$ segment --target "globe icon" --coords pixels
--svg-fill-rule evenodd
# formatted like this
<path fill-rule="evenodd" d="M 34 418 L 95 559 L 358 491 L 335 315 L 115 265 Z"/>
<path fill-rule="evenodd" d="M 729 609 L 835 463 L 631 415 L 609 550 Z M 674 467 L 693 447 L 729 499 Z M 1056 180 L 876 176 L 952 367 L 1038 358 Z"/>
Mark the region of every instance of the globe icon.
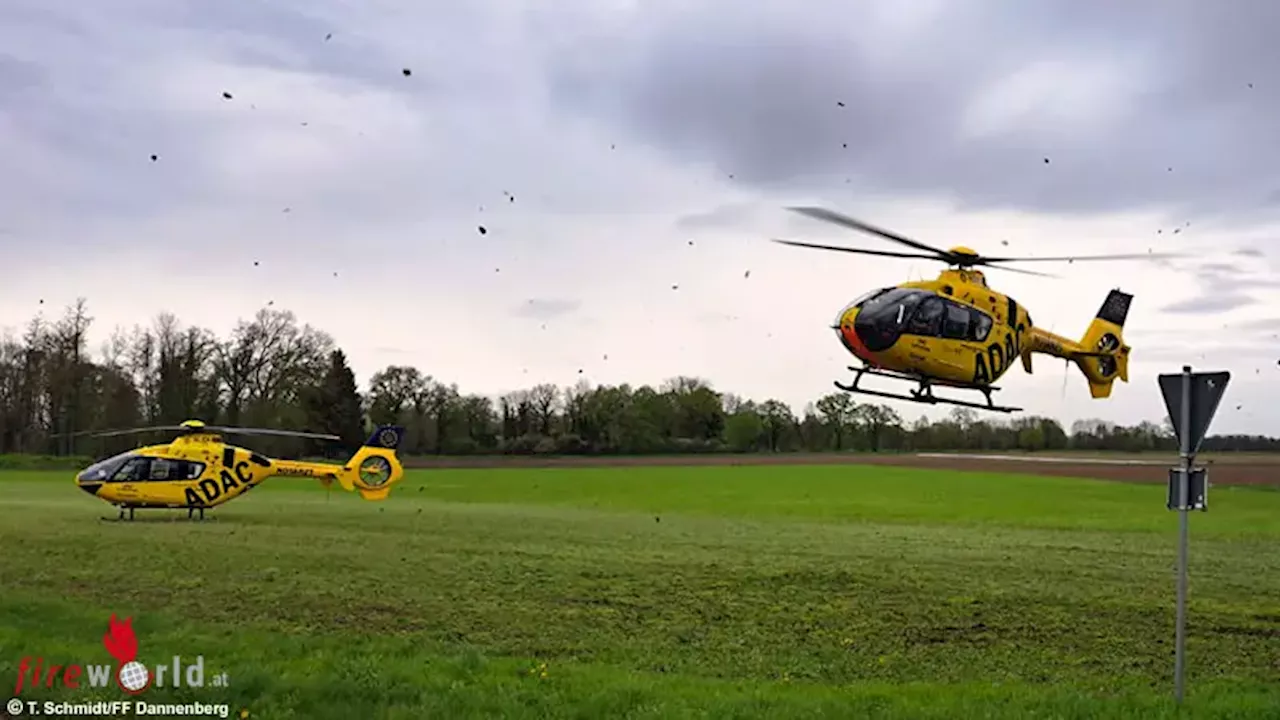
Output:
<path fill-rule="evenodd" d="M 136 661 L 130 661 L 122 666 L 118 673 L 118 682 L 125 691 L 132 693 L 137 693 L 147 688 L 150 681 L 149 671 L 144 665 Z"/>

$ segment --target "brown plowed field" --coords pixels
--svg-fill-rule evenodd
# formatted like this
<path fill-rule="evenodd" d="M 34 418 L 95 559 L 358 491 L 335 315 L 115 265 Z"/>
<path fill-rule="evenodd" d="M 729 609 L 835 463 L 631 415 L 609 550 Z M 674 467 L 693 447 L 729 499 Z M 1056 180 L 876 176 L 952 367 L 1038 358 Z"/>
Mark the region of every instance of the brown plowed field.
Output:
<path fill-rule="evenodd" d="M 786 453 L 782 454 L 718 454 L 673 456 L 563 457 L 495 456 L 464 458 L 413 457 L 404 459 L 406 466 L 412 468 L 560 468 L 583 467 L 863 464 L 1060 476 L 1134 482 L 1163 483 L 1167 481 L 1167 469 L 1176 463 L 1176 457 L 1153 454 L 1112 456 L 1102 455 L 1081 455 L 917 454 Z M 1252 455 L 1201 457 L 1197 463 L 1208 467 L 1211 482 L 1216 485 L 1267 485 L 1280 487 L 1280 456 Z"/>

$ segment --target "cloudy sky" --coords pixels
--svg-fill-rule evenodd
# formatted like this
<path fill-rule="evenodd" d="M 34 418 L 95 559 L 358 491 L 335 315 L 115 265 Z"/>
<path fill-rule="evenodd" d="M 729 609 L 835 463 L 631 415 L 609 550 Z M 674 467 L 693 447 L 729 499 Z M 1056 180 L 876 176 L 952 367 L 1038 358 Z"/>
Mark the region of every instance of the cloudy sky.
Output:
<path fill-rule="evenodd" d="M 474 0 L 466 3 L 321 0 L 227 3 L 168 0 L 8 0 L 0 6 L 0 237 L 6 273 L 0 288 L 0 324 L 13 326 L 87 296 L 99 337 L 167 310 L 222 334 L 269 301 L 334 334 L 363 380 L 381 365 L 407 362 L 472 392 L 495 393 L 540 381 L 655 382 L 675 374 L 699 374 L 725 390 L 801 404 L 830 390 L 849 363 L 828 325 L 845 302 L 871 288 L 935 274 L 936 264 L 824 253 L 772 244 L 769 237 L 892 248 L 782 211 L 791 204 L 823 204 L 939 246 L 963 244 L 992 254 L 1049 255 L 1158 250 L 1194 253 L 1194 260 L 1038 267 L 1064 276 L 1053 281 L 992 270 L 990 281 L 1029 307 L 1038 325 L 1077 338 L 1111 286 L 1136 294 L 1126 337 L 1134 347 L 1131 384 L 1118 385 L 1111 401 L 1092 401 L 1080 374 L 1044 357 L 1031 377 L 1014 368 L 1002 383 L 1006 400 L 1067 421 L 1095 416 L 1126 423 L 1164 417 L 1154 375 L 1189 364 L 1236 373 L 1213 430 L 1280 434 L 1280 147 L 1274 131 L 1280 100 L 1280 50 L 1270 33 L 1280 19 L 1276 2 L 945 0 L 783 3 Z M 912 419 L 920 406 L 895 406 Z"/>

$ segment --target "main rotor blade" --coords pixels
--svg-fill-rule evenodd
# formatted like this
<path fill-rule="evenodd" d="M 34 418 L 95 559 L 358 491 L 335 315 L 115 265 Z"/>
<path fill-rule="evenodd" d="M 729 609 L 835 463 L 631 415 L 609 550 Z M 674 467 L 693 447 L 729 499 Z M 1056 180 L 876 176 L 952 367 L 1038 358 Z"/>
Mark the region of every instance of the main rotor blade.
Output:
<path fill-rule="evenodd" d="M 1001 265 L 992 265 L 991 268 L 993 269 L 1027 275 L 1051 278 L 1059 278 L 1062 276 L 1009 267 Z"/>
<path fill-rule="evenodd" d="M 939 249 L 855 219 L 825 208 L 804 206 L 806 207 L 788 207 L 791 211 L 847 228 L 871 234 L 920 250 L 932 253 L 941 258 L 946 259 L 950 258 L 950 253 L 944 250 Z"/>
<path fill-rule="evenodd" d="M 1050 257 L 1023 257 L 1019 258 L 1007 257 L 982 257 L 980 262 L 987 263 L 1010 262 L 1064 262 L 1087 261 L 1126 260 L 1151 259 L 1165 259 L 1184 258 L 1188 255 L 1177 253 L 1136 253 L 1129 254 Z"/>
<path fill-rule="evenodd" d="M 887 251 L 882 251 L 809 243 L 780 239 L 773 239 L 773 242 L 787 245 L 859 254 L 887 257 L 938 260 L 943 259 L 932 255 Z"/>
<path fill-rule="evenodd" d="M 328 434 L 257 428 L 245 428 L 214 426 L 205 426 L 203 430 L 229 434 L 289 437 L 320 439 L 337 441 L 343 439 L 339 436 Z"/>
<path fill-rule="evenodd" d="M 98 432 L 89 431 L 82 433 L 73 433 L 72 436 L 81 435 L 90 435 L 96 437 L 108 437 L 142 433 L 149 432 L 174 431 L 180 431 L 184 429 L 182 426 L 170 426 L 156 426 L 114 430 Z"/>

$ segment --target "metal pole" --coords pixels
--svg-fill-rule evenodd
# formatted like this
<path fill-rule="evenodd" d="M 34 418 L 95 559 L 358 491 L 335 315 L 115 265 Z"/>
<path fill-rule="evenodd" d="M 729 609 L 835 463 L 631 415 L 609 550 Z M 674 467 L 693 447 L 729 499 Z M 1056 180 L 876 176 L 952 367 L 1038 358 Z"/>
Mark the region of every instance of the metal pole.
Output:
<path fill-rule="evenodd" d="M 1183 366 L 1182 395 L 1180 411 L 1182 434 L 1180 441 L 1180 456 L 1182 471 L 1177 490 L 1179 521 L 1175 647 L 1175 702 L 1181 705 L 1184 695 L 1186 601 L 1187 589 L 1189 526 L 1188 506 L 1189 502 L 1189 476 L 1193 462 L 1193 449 L 1191 444 L 1192 370 L 1190 366 Z"/>

